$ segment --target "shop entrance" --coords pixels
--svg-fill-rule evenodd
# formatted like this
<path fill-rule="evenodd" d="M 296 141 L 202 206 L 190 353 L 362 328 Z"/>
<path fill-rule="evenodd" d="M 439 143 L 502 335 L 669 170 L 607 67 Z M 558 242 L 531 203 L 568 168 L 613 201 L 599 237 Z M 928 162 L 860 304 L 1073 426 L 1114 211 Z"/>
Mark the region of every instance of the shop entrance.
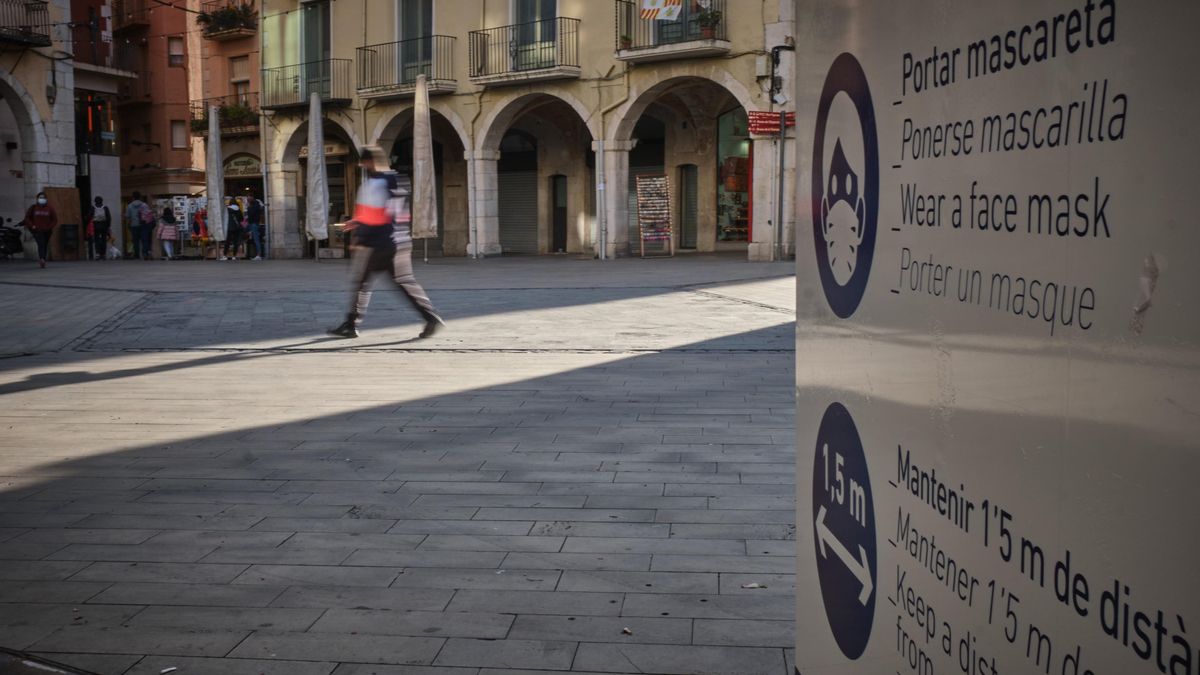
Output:
<path fill-rule="evenodd" d="M 551 252 L 556 253 L 565 253 L 567 244 L 567 227 L 568 223 L 567 198 L 567 177 L 560 174 L 551 177 L 552 207 L 552 245 Z"/>

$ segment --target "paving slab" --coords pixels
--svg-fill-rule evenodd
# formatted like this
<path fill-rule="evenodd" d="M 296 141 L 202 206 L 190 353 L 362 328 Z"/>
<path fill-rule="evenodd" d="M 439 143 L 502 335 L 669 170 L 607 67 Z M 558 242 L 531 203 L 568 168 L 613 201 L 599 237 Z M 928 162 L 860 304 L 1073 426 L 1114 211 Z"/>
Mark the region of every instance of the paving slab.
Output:
<path fill-rule="evenodd" d="M 790 265 L 752 265 L 726 256 L 689 256 L 664 261 L 543 259 L 439 260 L 416 271 L 450 326 L 432 340 L 413 341 L 418 319 L 396 294 L 378 293 L 357 341 L 328 340 L 321 333 L 343 313 L 345 263 L 110 265 L 0 265 L 0 286 L 41 309 L 37 331 L 0 323 L 0 356 L 0 379 L 5 433 L 0 440 L 0 629 L 8 646 L 37 649 L 103 673 L 191 672 L 326 675 L 510 675 L 617 672 L 786 672 L 793 607 L 792 572 L 794 291 Z M 768 589 L 741 589 L 747 580 L 766 581 Z"/>

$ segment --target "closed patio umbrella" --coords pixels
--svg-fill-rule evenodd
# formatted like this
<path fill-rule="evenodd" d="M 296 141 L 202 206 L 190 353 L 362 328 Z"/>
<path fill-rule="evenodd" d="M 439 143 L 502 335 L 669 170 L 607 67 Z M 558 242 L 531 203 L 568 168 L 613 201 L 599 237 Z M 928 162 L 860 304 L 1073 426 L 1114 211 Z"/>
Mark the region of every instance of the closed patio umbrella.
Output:
<path fill-rule="evenodd" d="M 326 168 L 320 94 L 313 92 L 310 98 L 310 107 L 308 135 L 307 180 L 307 204 L 305 224 L 308 237 L 314 241 L 314 258 L 319 260 L 319 242 L 328 238 L 328 227 L 329 197 Z"/>
<path fill-rule="evenodd" d="M 426 239 L 424 260 L 428 262 L 428 239 L 437 237 L 438 210 L 436 198 L 436 182 L 433 151 L 433 145 L 427 79 L 426 75 L 422 74 L 417 77 L 415 97 L 413 151 L 413 194 L 412 235 L 413 239 Z"/>
<path fill-rule="evenodd" d="M 215 106 L 210 106 L 208 112 L 208 128 L 206 170 L 207 216 L 207 230 L 210 240 L 214 242 L 223 242 L 226 238 L 225 208 L 223 190 L 224 182 L 221 143 L 221 135 L 219 127 L 219 109 Z M 205 252 L 201 251 L 202 259 Z"/>

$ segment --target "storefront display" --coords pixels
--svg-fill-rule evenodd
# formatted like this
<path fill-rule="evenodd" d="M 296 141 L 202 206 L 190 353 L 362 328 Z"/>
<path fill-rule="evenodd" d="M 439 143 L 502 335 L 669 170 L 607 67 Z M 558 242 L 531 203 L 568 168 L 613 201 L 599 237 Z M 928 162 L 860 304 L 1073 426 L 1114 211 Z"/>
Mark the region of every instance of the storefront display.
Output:
<path fill-rule="evenodd" d="M 748 242 L 750 238 L 751 209 L 752 153 L 747 128 L 747 115 L 741 107 L 719 116 L 717 150 L 718 154 L 717 217 L 716 238 L 718 242 Z"/>

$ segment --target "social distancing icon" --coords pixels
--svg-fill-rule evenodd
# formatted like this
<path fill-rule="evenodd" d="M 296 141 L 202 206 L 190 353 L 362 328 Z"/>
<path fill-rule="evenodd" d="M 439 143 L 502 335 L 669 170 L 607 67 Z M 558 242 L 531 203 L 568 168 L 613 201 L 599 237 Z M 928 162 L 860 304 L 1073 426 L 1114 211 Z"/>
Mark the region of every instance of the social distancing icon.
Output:
<path fill-rule="evenodd" d="M 868 469 L 861 441 L 850 413 L 841 403 L 834 402 L 827 408 L 818 430 L 813 477 L 812 506 L 816 560 L 823 601 L 829 623 L 837 644 L 848 658 L 855 659 L 862 655 L 870 638 L 876 603 L 877 553 L 874 508 Z"/>

